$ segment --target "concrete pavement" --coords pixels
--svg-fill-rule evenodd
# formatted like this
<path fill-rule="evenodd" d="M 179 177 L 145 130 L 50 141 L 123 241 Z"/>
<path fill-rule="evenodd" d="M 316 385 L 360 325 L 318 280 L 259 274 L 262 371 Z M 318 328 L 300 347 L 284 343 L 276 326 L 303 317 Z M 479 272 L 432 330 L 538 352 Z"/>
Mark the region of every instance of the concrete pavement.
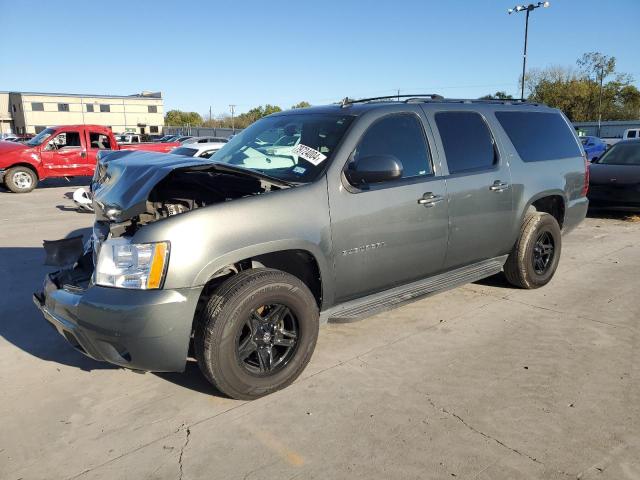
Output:
<path fill-rule="evenodd" d="M 554 479 L 640 479 L 640 351 L 639 347 L 640 223 L 613 218 L 591 218 L 565 239 L 560 269 L 550 285 L 535 291 L 514 290 L 497 277 L 450 291 L 353 324 L 323 326 L 312 362 L 299 380 L 285 390 L 253 402 L 240 402 L 218 396 L 192 363 L 184 374 L 139 374 L 92 361 L 71 349 L 42 319 L 29 298 L 44 276 L 42 239 L 58 239 L 91 226 L 91 215 L 70 211 L 72 186 L 58 180 L 27 195 L 0 194 L 0 479 L 223 479 L 348 478 L 493 479 L 537 478 Z"/>

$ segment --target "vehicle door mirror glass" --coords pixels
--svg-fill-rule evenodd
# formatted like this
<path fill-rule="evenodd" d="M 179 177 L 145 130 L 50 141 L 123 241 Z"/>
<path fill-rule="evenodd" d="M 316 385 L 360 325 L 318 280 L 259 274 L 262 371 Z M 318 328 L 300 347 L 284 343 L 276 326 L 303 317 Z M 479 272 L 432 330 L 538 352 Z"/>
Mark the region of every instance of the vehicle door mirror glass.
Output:
<path fill-rule="evenodd" d="M 359 186 L 395 180 L 401 178 L 403 173 L 402 165 L 399 159 L 392 155 L 384 154 L 378 155 L 371 155 L 360 158 L 357 162 L 351 162 L 345 172 L 348 182 L 355 186 Z"/>

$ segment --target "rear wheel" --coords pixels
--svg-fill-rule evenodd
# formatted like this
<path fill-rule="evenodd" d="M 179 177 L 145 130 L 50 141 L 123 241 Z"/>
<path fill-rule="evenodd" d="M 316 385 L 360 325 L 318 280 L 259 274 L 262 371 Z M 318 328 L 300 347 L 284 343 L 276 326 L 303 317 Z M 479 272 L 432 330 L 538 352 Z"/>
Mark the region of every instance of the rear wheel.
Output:
<path fill-rule="evenodd" d="M 21 166 L 17 166 L 7 170 L 5 174 L 4 181 L 6 186 L 11 192 L 18 193 L 27 193 L 33 190 L 36 186 L 38 182 L 37 176 L 34 171 L 27 167 Z"/>
<path fill-rule="evenodd" d="M 556 219 L 551 214 L 535 212 L 527 215 L 522 225 L 520 235 L 504 266 L 504 272 L 509 283 L 520 288 L 531 289 L 538 288 L 547 284 L 552 278 L 558 266 L 561 250 L 561 231 Z"/>
<path fill-rule="evenodd" d="M 206 378 L 222 392 L 235 399 L 254 399 L 286 387 L 298 377 L 309 361 L 314 350 L 318 334 L 319 318 L 318 308 L 314 297 L 304 283 L 292 275 L 274 269 L 255 269 L 242 272 L 230 278 L 215 291 L 197 320 L 194 343 L 198 363 Z"/>

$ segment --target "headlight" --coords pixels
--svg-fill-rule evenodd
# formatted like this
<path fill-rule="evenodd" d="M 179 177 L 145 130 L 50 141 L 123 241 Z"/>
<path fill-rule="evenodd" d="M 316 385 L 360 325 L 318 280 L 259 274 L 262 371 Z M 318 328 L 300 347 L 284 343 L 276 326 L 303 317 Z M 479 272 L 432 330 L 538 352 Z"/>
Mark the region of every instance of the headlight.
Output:
<path fill-rule="evenodd" d="M 134 244 L 124 238 L 108 239 L 101 245 L 97 263 L 95 284 L 103 286 L 136 289 L 157 289 L 161 287 L 163 282 L 169 257 L 169 242 L 162 242 L 139 244 Z"/>

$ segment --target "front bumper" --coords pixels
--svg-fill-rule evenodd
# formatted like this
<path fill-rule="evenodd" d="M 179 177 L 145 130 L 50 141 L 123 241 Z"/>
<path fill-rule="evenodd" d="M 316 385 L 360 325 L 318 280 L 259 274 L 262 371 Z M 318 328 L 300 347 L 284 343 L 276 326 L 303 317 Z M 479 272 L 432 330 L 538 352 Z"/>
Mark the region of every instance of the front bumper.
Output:
<path fill-rule="evenodd" d="M 34 302 L 45 318 L 74 348 L 94 359 L 137 370 L 172 372 L 184 370 L 188 353 L 192 324 L 200 292 L 200 288 L 192 288 L 169 290 L 131 290 L 91 285 L 84 289 L 57 283 L 56 272 L 45 277 L 43 291 L 33 295 Z"/>

